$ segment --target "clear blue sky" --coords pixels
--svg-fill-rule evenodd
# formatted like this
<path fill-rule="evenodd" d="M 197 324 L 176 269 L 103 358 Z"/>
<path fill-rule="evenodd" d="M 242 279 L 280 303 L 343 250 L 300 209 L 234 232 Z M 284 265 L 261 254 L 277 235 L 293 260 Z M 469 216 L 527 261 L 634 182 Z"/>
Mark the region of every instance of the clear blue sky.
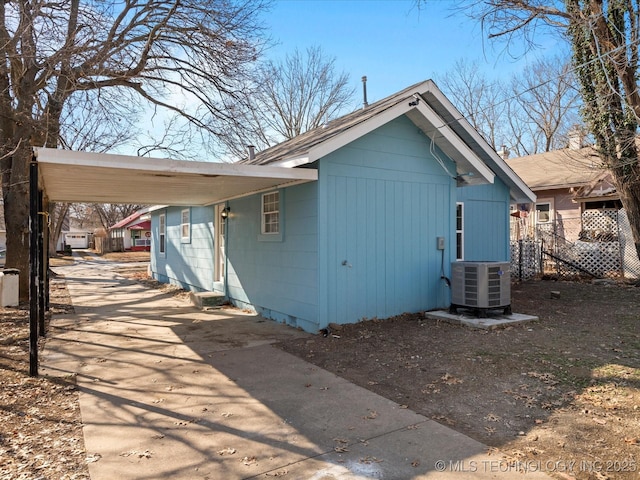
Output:
<path fill-rule="evenodd" d="M 500 75 L 509 76 L 534 58 L 530 56 L 516 61 L 505 55 L 500 55 L 501 50 L 483 38 L 479 23 L 468 18 L 461 13 L 453 13 L 454 2 L 446 0 L 428 0 L 422 9 L 416 9 L 414 0 L 275 0 L 273 8 L 264 21 L 278 45 L 268 53 L 271 58 L 280 58 L 297 48 L 302 51 L 311 46 L 320 46 L 326 56 L 335 57 L 338 70 L 347 72 L 357 92 L 357 100 L 361 102 L 361 76 L 367 75 L 368 100 L 372 102 L 392 94 L 410 85 L 450 71 L 457 60 L 478 61 L 488 77 Z M 553 44 L 549 43 L 546 48 L 552 48 Z"/>
<path fill-rule="evenodd" d="M 516 61 L 501 52 L 503 46 L 497 46 L 483 38 L 479 23 L 458 12 L 453 11 L 456 2 L 449 0 L 427 0 L 422 10 L 417 8 L 413 0 L 274 0 L 271 10 L 263 15 L 262 20 L 275 44 L 268 52 L 268 57 L 280 60 L 297 48 L 302 51 L 311 46 L 320 46 L 325 56 L 335 58 L 337 70 L 348 73 L 355 92 L 353 109 L 362 105 L 362 76 L 367 75 L 368 102 L 372 103 L 414 84 L 450 72 L 458 60 L 477 61 L 488 78 L 502 76 L 508 78 L 545 52 L 544 48 Z M 161 115 L 151 121 L 150 134 L 159 134 L 165 117 Z M 558 48 L 553 40 L 541 38 L 546 44 L 546 53 Z"/>

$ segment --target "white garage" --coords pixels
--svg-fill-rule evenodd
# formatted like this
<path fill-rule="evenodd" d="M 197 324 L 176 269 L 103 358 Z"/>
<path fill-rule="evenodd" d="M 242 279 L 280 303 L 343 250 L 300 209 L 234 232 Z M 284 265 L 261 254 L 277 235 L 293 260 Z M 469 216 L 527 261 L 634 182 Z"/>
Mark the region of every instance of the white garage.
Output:
<path fill-rule="evenodd" d="M 69 246 L 73 249 L 85 249 L 89 247 L 89 240 L 90 232 L 64 232 L 64 241 L 65 245 Z"/>

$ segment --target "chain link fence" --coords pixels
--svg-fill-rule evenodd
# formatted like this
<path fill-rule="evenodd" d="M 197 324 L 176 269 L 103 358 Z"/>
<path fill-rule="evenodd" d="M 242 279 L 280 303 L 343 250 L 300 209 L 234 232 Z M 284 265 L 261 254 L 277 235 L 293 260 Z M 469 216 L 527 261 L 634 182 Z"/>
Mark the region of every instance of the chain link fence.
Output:
<path fill-rule="evenodd" d="M 511 241 L 511 268 L 513 277 L 525 280 L 540 275 L 551 275 L 563 278 L 573 277 L 612 278 L 640 278 L 640 265 L 626 212 L 622 209 L 618 211 L 600 211 L 590 210 L 583 213 L 581 217 L 563 218 L 556 221 L 533 226 L 524 224 L 520 218 L 515 220 L 519 223 L 512 222 L 512 235 L 515 227 L 521 232 L 526 231 L 527 235 L 519 239 Z"/>

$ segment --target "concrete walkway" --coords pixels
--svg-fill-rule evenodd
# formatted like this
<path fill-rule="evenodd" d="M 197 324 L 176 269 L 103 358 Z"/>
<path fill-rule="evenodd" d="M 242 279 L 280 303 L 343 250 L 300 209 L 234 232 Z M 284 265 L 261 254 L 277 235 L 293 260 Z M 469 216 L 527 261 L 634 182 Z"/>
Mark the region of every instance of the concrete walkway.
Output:
<path fill-rule="evenodd" d="M 142 479 L 201 479 L 220 480 L 280 477 L 286 479 L 510 479 L 519 474 L 517 466 L 511 466 L 484 445 L 272 346 L 278 340 L 309 335 L 297 330 L 236 311 L 203 312 L 178 299 L 117 276 L 110 263 L 97 259 L 54 269 L 66 277 L 76 314 L 53 319 L 51 333 L 42 356 L 41 374 L 53 376 L 76 374 L 91 480 Z M 528 473 L 525 478 L 548 478 L 540 473 Z"/>

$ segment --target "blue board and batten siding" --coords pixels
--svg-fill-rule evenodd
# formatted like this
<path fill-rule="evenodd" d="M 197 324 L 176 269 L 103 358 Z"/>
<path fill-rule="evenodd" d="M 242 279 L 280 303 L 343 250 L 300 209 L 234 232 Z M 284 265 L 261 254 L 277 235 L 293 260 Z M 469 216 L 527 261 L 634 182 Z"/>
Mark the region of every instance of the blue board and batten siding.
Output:
<path fill-rule="evenodd" d="M 510 261 L 509 229 L 509 216 L 510 194 L 508 187 L 496 176 L 493 184 L 487 185 L 469 186 L 457 189 L 457 201 L 464 204 L 464 261 Z"/>
<path fill-rule="evenodd" d="M 431 149 L 427 138 L 405 117 L 401 117 L 320 160 L 319 165 L 319 254 L 320 328 L 331 322 L 348 323 L 367 318 L 385 318 L 402 313 L 448 306 L 448 293 L 440 272 L 443 264 L 446 271 L 454 248 L 455 182 L 435 158 L 434 152 L 451 172 L 456 171 L 453 163 L 435 147 Z M 446 237 L 447 247 L 444 252 L 437 249 L 437 236 Z"/>
<path fill-rule="evenodd" d="M 261 235 L 261 193 L 229 201 L 231 214 L 227 224 L 227 284 L 214 283 L 214 207 L 191 208 L 191 240 L 186 244 L 180 237 L 181 208 L 167 208 L 167 249 L 165 257 L 158 255 L 158 211 L 153 214 L 152 269 L 156 278 L 196 290 L 223 290 L 237 306 L 253 308 L 266 317 L 314 332 L 330 323 L 351 323 L 367 318 L 386 318 L 403 313 L 448 307 L 451 293 L 442 277 L 449 275 L 451 261 L 455 259 L 456 245 L 455 223 L 456 201 L 465 202 L 465 260 L 508 260 L 508 232 L 509 190 L 498 178 L 494 185 L 456 188 L 455 165 L 404 115 L 318 160 L 313 166 L 319 170 L 318 181 L 280 189 L 280 234 Z M 445 250 L 437 249 L 437 237 L 445 237 Z"/>

